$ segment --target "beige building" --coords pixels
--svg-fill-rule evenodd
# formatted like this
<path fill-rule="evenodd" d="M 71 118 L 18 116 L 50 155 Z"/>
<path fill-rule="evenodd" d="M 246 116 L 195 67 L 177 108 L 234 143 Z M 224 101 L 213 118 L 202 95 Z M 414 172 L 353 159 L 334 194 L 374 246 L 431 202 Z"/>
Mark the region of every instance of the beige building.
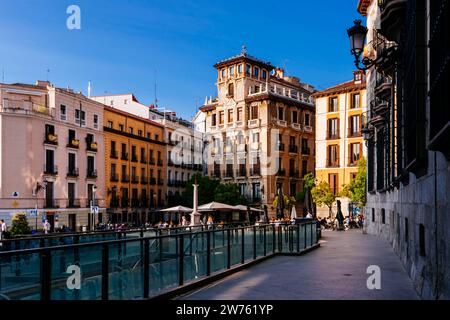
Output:
<path fill-rule="evenodd" d="M 206 115 L 205 123 L 206 133 L 208 174 L 225 182 L 234 182 L 239 185 L 241 192 L 252 204 L 267 205 L 269 216 L 275 216 L 275 211 L 272 204 L 278 189 L 281 188 L 284 194 L 295 196 L 302 188 L 302 179 L 305 174 L 314 170 L 314 105 L 311 95 L 314 89 L 309 85 L 300 82 L 299 78 L 286 76 L 282 69 L 276 68 L 269 63 L 248 55 L 244 49 L 241 54 L 220 62 L 214 66 L 218 72 L 217 83 L 218 97 L 214 99 L 209 98 L 201 109 Z M 299 204 L 297 211 L 303 208 Z"/>
<path fill-rule="evenodd" d="M 10 226 L 12 216 L 20 211 L 28 214 L 30 226 L 41 228 L 43 219 L 47 219 L 53 227 L 65 225 L 76 231 L 83 225 L 89 226 L 91 221 L 96 223 L 102 220 L 105 209 L 104 196 L 105 189 L 104 176 L 104 141 L 102 128 L 103 120 L 103 105 L 87 98 L 80 93 L 76 93 L 69 89 L 56 88 L 48 82 L 38 81 L 36 85 L 20 84 L 0 84 L 0 215 Z M 90 206 L 95 199 L 95 205 L 100 207 L 100 215 L 95 216 L 95 220 L 90 218 Z M 33 210 L 38 207 L 39 214 L 36 221 Z"/>
<path fill-rule="evenodd" d="M 358 162 L 362 156 L 366 156 L 367 151 L 361 133 L 363 114 L 367 111 L 365 81 L 364 74 L 358 70 L 354 75 L 354 79 L 337 85 L 314 94 L 316 106 L 316 175 L 317 181 L 324 181 L 328 182 L 333 193 L 338 195 L 342 188 L 354 178 L 358 170 Z M 341 202 L 344 216 L 348 215 L 349 209 L 349 198 L 338 198 Z M 329 216 L 328 208 L 324 207 L 316 209 L 319 216 Z"/>

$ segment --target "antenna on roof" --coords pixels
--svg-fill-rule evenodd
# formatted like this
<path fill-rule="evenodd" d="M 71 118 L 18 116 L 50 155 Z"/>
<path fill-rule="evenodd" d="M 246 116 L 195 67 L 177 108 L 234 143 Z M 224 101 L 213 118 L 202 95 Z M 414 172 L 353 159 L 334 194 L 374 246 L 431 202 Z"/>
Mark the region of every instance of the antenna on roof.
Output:
<path fill-rule="evenodd" d="M 154 73 L 155 77 L 154 88 L 154 92 L 155 108 L 159 107 L 158 106 L 157 93 L 157 71 L 155 68 Z"/>

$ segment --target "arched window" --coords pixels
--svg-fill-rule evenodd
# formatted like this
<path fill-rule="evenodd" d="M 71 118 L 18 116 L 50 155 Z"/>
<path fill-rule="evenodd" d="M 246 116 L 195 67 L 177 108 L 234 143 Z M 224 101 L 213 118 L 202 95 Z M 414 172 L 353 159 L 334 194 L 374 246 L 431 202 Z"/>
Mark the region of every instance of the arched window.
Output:
<path fill-rule="evenodd" d="M 228 96 L 233 97 L 234 95 L 234 85 L 233 83 L 229 83 L 228 86 Z"/>

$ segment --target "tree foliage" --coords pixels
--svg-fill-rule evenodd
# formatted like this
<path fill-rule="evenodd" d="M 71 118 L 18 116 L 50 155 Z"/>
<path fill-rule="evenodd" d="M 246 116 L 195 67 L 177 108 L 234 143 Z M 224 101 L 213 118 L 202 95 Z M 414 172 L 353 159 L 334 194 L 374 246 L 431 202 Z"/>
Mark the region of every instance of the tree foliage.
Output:
<path fill-rule="evenodd" d="M 361 208 L 365 206 L 366 200 L 366 162 L 365 158 L 361 158 L 358 164 L 358 172 L 355 178 L 348 184 L 343 186 L 343 189 L 339 196 L 343 196 L 347 197 L 359 207 Z"/>
<path fill-rule="evenodd" d="M 312 197 L 314 202 L 318 205 L 320 206 L 324 205 L 328 207 L 329 209 L 330 216 L 331 216 L 332 210 L 332 206 L 336 199 L 336 196 L 331 192 L 330 187 L 328 183 L 324 181 L 322 181 L 316 186 L 311 190 Z"/>
<path fill-rule="evenodd" d="M 215 190 L 214 201 L 224 203 L 229 205 L 233 205 L 246 204 L 246 199 L 240 194 L 239 187 L 237 184 L 233 183 L 222 183 L 217 186 Z"/>
<path fill-rule="evenodd" d="M 191 179 L 186 183 L 186 187 L 185 191 L 180 198 L 181 202 L 179 204 L 193 208 L 193 185 L 195 181 L 195 177 L 197 177 L 198 191 L 198 203 L 203 204 L 208 203 L 214 201 L 215 197 L 215 191 L 220 182 L 217 180 L 210 179 L 208 176 L 204 176 L 200 174 L 196 174 L 191 177 Z"/>
<path fill-rule="evenodd" d="M 22 213 L 18 213 L 13 216 L 12 221 L 11 231 L 11 235 L 20 235 L 29 234 L 30 232 L 30 227 L 29 227 L 27 219 L 26 214 Z"/>

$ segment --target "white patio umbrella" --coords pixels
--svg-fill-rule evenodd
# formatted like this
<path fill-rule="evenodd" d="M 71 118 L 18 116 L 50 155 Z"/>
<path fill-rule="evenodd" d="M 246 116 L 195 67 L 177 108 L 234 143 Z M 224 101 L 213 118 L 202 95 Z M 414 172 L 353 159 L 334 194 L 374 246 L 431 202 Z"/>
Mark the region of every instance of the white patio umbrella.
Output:
<path fill-rule="evenodd" d="M 241 205 L 237 205 L 233 207 L 235 208 L 235 210 L 243 211 L 247 211 L 247 206 Z M 264 212 L 264 210 L 261 210 L 256 208 L 250 207 L 250 211 L 257 212 Z"/>
<path fill-rule="evenodd" d="M 226 211 L 230 211 L 237 210 L 233 206 L 213 201 L 213 202 L 208 203 L 200 206 L 198 207 L 198 211 L 204 212 L 211 211 L 221 211 L 219 210 Z"/>
<path fill-rule="evenodd" d="M 181 206 L 175 206 L 177 207 L 173 207 L 165 209 L 159 210 L 162 212 L 191 212 L 194 210 L 192 209 L 187 207 Z"/>
<path fill-rule="evenodd" d="M 297 219 L 297 215 L 295 206 L 293 206 L 291 212 L 291 220 L 293 220 Z"/>

